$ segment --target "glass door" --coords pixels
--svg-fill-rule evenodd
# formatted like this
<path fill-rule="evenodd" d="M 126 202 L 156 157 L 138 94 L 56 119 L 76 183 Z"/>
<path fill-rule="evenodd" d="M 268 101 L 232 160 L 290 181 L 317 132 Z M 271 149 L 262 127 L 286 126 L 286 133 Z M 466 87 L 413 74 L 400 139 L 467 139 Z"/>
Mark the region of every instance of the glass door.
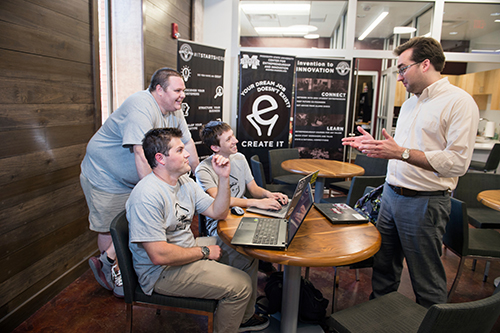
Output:
<path fill-rule="evenodd" d="M 395 126 L 393 126 L 394 112 L 394 105 L 396 89 L 397 77 L 398 70 L 396 66 L 394 66 L 382 71 L 380 92 L 379 95 L 379 104 L 376 125 L 376 129 L 374 135 L 374 139 L 383 139 L 382 130 L 384 127 L 390 135 L 394 137 Z"/>

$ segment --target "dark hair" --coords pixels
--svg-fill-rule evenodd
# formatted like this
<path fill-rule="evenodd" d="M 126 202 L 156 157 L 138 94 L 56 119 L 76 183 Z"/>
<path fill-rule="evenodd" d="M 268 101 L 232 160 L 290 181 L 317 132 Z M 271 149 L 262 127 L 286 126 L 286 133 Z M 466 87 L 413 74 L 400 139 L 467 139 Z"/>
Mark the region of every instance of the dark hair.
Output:
<path fill-rule="evenodd" d="M 168 81 L 171 75 L 172 76 L 176 76 L 182 78 L 181 74 L 175 70 L 170 68 L 165 67 L 165 68 L 158 69 L 153 75 L 152 74 L 151 81 L 149 87 L 149 91 L 152 92 L 155 90 L 157 85 L 160 85 L 165 90 L 168 86 Z"/>
<path fill-rule="evenodd" d="M 177 128 L 158 128 L 156 129 L 152 129 L 147 132 L 142 142 L 142 145 L 146 159 L 147 159 L 148 163 L 152 169 L 156 167 L 157 163 L 155 157 L 156 153 L 161 153 L 167 156 L 170 149 L 170 141 L 174 138 L 182 138 L 182 131 Z"/>
<path fill-rule="evenodd" d="M 231 126 L 224 122 L 216 120 L 213 120 L 202 126 L 200 133 L 200 137 L 203 143 L 210 149 L 212 145 L 220 146 L 219 136 L 225 132 L 231 130 Z"/>
<path fill-rule="evenodd" d="M 398 56 L 408 49 L 412 49 L 413 51 L 411 60 L 417 63 L 429 59 L 431 63 L 434 67 L 436 71 L 441 72 L 444 68 L 445 62 L 445 58 L 444 53 L 442 47 L 440 43 L 434 39 L 430 37 L 414 37 L 407 42 L 401 45 L 394 50 L 394 53 Z"/>

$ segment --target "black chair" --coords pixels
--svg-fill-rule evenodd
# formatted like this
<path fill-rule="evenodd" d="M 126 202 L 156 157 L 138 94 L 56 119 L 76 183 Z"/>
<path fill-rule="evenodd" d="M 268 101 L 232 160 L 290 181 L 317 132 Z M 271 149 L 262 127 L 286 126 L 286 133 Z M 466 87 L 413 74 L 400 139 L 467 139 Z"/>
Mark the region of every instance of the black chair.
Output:
<path fill-rule="evenodd" d="M 299 153 L 297 148 L 283 148 L 281 149 L 277 149 L 269 150 L 269 164 L 270 178 L 272 183 L 277 184 L 291 184 L 296 185 L 300 179 L 305 176 L 291 173 L 285 170 L 281 167 L 281 163 L 286 160 L 295 159 L 300 159 Z"/>
<path fill-rule="evenodd" d="M 358 199 L 362 197 L 367 186 L 377 187 L 381 185 L 385 182 L 385 175 L 380 176 L 357 176 L 353 177 L 351 183 L 347 196 L 335 197 L 326 198 L 322 199 L 322 202 L 335 203 L 346 203 L 353 208 Z"/>
<path fill-rule="evenodd" d="M 500 260 L 500 233 L 491 229 L 481 229 L 469 228 L 467 216 L 466 203 L 451 197 L 451 209 L 450 220 L 446 227 L 446 231 L 443 237 L 443 242 L 446 248 L 450 249 L 455 254 L 460 257 L 460 261 L 455 279 L 448 294 L 448 300 L 456 288 L 464 266 L 465 259 L 477 259 Z"/>
<path fill-rule="evenodd" d="M 339 332 L 373 333 L 384 332 L 408 332 L 431 333 L 489 333 L 500 314 L 500 292 L 498 287 L 494 294 L 484 299 L 470 302 L 447 304 L 436 304 L 427 309 L 397 292 L 393 292 L 383 296 L 332 314 L 327 321 L 330 331 Z"/>
<path fill-rule="evenodd" d="M 144 293 L 139 285 L 137 276 L 133 267 L 132 256 L 128 246 L 129 238 L 129 230 L 125 210 L 114 218 L 110 229 L 122 275 L 124 291 L 124 299 L 127 306 L 127 312 L 126 317 L 129 324 L 129 331 L 132 332 L 133 326 L 133 305 L 156 308 L 157 312 L 161 309 L 178 312 L 207 316 L 208 320 L 208 332 L 213 332 L 213 319 L 218 301 L 216 300 L 181 297 L 167 296 L 155 293 L 149 296 Z"/>
<path fill-rule="evenodd" d="M 467 207 L 468 220 L 471 225 L 477 228 L 484 229 L 500 229 L 500 212 L 485 206 L 477 200 L 477 196 L 481 191 L 499 189 L 500 187 L 500 175 L 488 173 L 468 172 L 460 178 L 453 194 L 454 197 L 466 203 Z M 488 276 L 489 262 L 487 262 L 484 274 L 483 282 L 486 282 Z M 475 259 L 473 265 L 473 270 L 475 270 Z"/>
<path fill-rule="evenodd" d="M 453 193 L 453 197 L 465 202 L 467 205 L 467 210 L 470 224 L 477 228 L 485 228 L 500 229 L 500 212 L 485 206 L 477 200 L 477 196 L 481 191 L 489 190 L 500 189 L 500 174 L 483 173 L 471 172 L 467 172 L 466 174 L 460 177 L 456 188 Z"/>
<path fill-rule="evenodd" d="M 198 237 L 202 237 L 207 236 L 206 220 L 206 216 L 202 215 L 203 214 L 198 214 L 198 231 L 199 233 Z"/>
<path fill-rule="evenodd" d="M 353 207 L 360 198 L 367 192 L 367 188 L 371 189 L 382 185 L 385 181 L 385 176 L 355 176 L 352 180 L 351 186 L 347 196 L 329 198 L 323 199 L 323 202 L 336 203 L 347 203 L 349 206 Z M 356 269 L 356 281 L 359 281 L 359 274 L 357 270 L 360 268 L 373 267 L 373 256 L 367 259 L 355 264 L 349 265 L 349 269 Z M 333 280 L 334 282 L 332 294 L 332 313 L 335 312 L 336 304 L 336 294 L 338 267 L 334 267 L 334 276 Z"/>
<path fill-rule="evenodd" d="M 489 154 L 486 162 L 475 161 L 471 161 L 469 168 L 470 170 L 474 170 L 486 172 L 494 171 L 495 174 L 500 162 L 500 143 L 496 143 L 493 147 Z"/>
<path fill-rule="evenodd" d="M 355 164 L 364 168 L 365 172 L 362 176 L 385 176 L 387 172 L 387 168 L 388 160 L 384 159 L 374 158 L 369 157 L 363 154 L 357 154 L 355 160 L 354 164 Z M 347 181 L 334 182 L 330 183 L 329 187 L 331 195 L 331 190 L 333 190 L 347 194 L 351 185 L 352 180 L 345 180 Z"/>
<path fill-rule="evenodd" d="M 268 190 L 272 192 L 278 192 L 282 193 L 286 195 L 290 198 L 292 197 L 296 187 L 296 184 L 267 184 L 265 177 L 263 164 L 261 163 L 258 155 L 253 155 L 250 159 L 251 167 L 255 182 L 257 183 L 257 185 Z"/>

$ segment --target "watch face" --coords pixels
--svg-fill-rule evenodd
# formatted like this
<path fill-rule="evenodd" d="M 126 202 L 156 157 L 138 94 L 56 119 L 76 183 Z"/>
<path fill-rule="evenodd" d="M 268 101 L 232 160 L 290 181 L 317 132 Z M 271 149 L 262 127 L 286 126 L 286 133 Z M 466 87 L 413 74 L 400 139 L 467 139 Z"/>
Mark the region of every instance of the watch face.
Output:
<path fill-rule="evenodd" d="M 410 156 L 409 151 L 408 149 L 406 150 L 402 153 L 402 159 L 405 160 L 409 159 Z"/>
<path fill-rule="evenodd" d="M 208 257 L 208 256 L 210 253 L 210 251 L 208 247 L 204 246 L 202 248 L 202 252 L 204 256 L 204 258 Z"/>

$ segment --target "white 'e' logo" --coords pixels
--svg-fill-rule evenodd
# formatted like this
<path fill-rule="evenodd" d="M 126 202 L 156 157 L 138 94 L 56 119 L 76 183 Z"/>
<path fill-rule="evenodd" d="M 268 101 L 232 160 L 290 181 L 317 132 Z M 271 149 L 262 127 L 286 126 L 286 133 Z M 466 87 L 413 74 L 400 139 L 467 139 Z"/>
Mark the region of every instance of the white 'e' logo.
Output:
<path fill-rule="evenodd" d="M 278 104 L 274 98 L 268 95 L 262 95 L 257 98 L 254 102 L 252 106 L 252 114 L 247 115 L 247 118 L 257 131 L 258 136 L 262 136 L 262 132 L 259 125 L 270 125 L 267 132 L 267 135 L 270 136 L 272 132 L 272 130 L 276 123 L 279 117 L 276 113 L 271 119 L 267 120 L 261 118 L 261 115 L 275 110 L 278 108 Z M 259 104 L 263 101 L 268 101 L 271 105 L 270 107 L 259 109 Z"/>

